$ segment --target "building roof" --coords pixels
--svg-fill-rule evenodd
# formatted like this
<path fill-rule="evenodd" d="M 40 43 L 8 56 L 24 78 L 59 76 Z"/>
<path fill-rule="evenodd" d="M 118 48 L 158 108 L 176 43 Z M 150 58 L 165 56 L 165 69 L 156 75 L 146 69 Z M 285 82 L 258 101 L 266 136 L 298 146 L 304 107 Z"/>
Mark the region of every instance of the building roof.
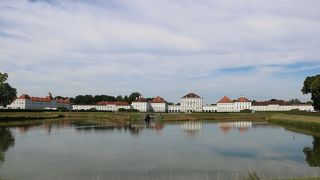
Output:
<path fill-rule="evenodd" d="M 61 99 L 63 98 L 59 99 L 57 99 L 59 98 L 55 99 L 57 103 L 70 104 L 70 102 L 71 104 L 70 99 L 66 98 L 67 99 Z"/>
<path fill-rule="evenodd" d="M 26 94 L 22 94 L 18 99 L 30 99 L 30 96 Z"/>
<path fill-rule="evenodd" d="M 96 105 L 108 105 L 123 106 L 129 106 L 131 105 L 127 102 L 119 102 L 121 101 L 116 102 L 102 101 L 98 102 L 97 101 Z"/>
<path fill-rule="evenodd" d="M 265 101 L 255 102 L 251 105 L 256 106 L 260 106 L 275 105 L 281 105 L 279 106 L 286 105 L 290 105 L 290 103 L 283 100 L 268 100 L 270 101 Z"/>
<path fill-rule="evenodd" d="M 250 102 L 246 97 L 242 96 L 241 96 L 235 101 L 238 102 Z"/>
<path fill-rule="evenodd" d="M 149 102 L 152 103 L 166 103 L 166 102 L 162 97 L 158 96 L 154 98 L 153 99 L 153 100 Z"/>
<path fill-rule="evenodd" d="M 30 99 L 31 101 L 40 102 L 51 102 L 49 101 L 54 100 L 51 95 L 51 93 L 49 96 L 43 97 L 33 97 L 26 94 L 22 94 L 18 99 Z M 70 104 L 70 99 L 55 99 L 56 102 L 66 104 Z"/>
<path fill-rule="evenodd" d="M 181 98 L 201 98 L 201 97 L 194 93 L 190 93 L 186 95 Z"/>
<path fill-rule="evenodd" d="M 100 101 L 95 104 L 97 105 L 114 105 L 117 103 L 115 102 L 104 101 Z"/>
<path fill-rule="evenodd" d="M 222 97 L 217 103 L 233 103 L 233 101 L 229 98 L 226 96 Z"/>
<path fill-rule="evenodd" d="M 140 96 L 133 101 L 134 102 L 148 102 L 146 99 L 141 96 Z"/>
<path fill-rule="evenodd" d="M 41 97 L 31 97 L 32 102 L 33 101 L 44 102 L 49 102 L 52 100 L 50 98 L 46 97 L 45 98 Z"/>
<path fill-rule="evenodd" d="M 129 106 L 131 105 L 127 102 L 119 102 L 119 101 L 115 103 L 117 107 L 118 106 Z"/>

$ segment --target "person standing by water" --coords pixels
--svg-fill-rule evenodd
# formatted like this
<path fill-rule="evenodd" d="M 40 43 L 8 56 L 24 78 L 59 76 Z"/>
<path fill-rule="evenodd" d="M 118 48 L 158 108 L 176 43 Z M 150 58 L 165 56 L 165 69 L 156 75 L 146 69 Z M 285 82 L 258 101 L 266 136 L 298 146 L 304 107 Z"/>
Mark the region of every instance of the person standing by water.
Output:
<path fill-rule="evenodd" d="M 150 115 L 148 113 L 145 117 L 145 122 L 148 127 L 150 123 Z"/>

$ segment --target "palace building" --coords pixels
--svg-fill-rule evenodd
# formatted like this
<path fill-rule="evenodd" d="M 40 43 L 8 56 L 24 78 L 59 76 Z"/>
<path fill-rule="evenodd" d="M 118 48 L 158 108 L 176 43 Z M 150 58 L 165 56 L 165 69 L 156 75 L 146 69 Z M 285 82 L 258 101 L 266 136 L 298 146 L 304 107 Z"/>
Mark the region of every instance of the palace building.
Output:
<path fill-rule="evenodd" d="M 69 99 L 53 99 L 53 98 L 50 92 L 49 95 L 45 97 L 33 97 L 26 94 L 23 94 L 13 101 L 7 108 L 10 109 L 32 109 L 39 110 L 52 109 L 65 108 L 70 110 L 71 108 L 71 104 Z"/>
<path fill-rule="evenodd" d="M 110 111 L 114 112 L 120 109 L 130 110 L 133 109 L 143 112 L 161 112 L 178 113 L 182 112 L 186 113 L 199 112 L 239 112 L 243 110 L 262 111 L 288 111 L 296 109 L 303 111 L 315 111 L 313 106 L 307 103 L 291 104 L 283 100 L 257 101 L 252 102 L 244 96 L 240 96 L 239 98 L 233 100 L 229 97 L 225 96 L 218 100 L 216 104 L 204 105 L 202 97 L 194 93 L 189 93 L 180 98 L 180 104 L 174 105 L 169 105 L 162 97 L 158 96 L 149 101 L 141 96 L 137 98 L 130 104 L 127 102 L 112 102 L 102 101 L 92 105 L 71 105 L 70 100 L 68 99 L 54 99 L 50 93 L 45 97 L 32 97 L 26 94 L 22 94 L 19 98 L 15 99 L 13 103 L 5 108 L 12 109 L 53 109 L 64 108 L 78 111 L 87 110 Z"/>
<path fill-rule="evenodd" d="M 314 111 L 313 105 L 304 103 L 300 104 L 289 104 L 288 102 L 281 100 L 274 100 L 257 102 L 253 102 L 244 96 L 240 96 L 239 98 L 233 100 L 226 96 L 223 97 L 216 102 L 216 104 L 206 105 L 203 104 L 203 98 L 195 93 L 189 93 L 180 98 L 180 104 L 174 105 L 168 105 L 166 101 L 161 97 L 157 96 L 150 101 L 147 100 L 141 96 L 131 103 L 131 105 L 127 103 L 121 108 L 130 109 L 135 109 L 141 112 L 161 112 L 178 113 L 182 112 L 186 113 L 197 112 L 240 112 L 241 110 L 264 111 L 289 111 L 295 109 L 305 111 Z M 101 102 L 96 105 L 73 105 L 73 110 L 88 110 L 92 108 L 103 111 L 118 111 L 120 102 Z"/>
<path fill-rule="evenodd" d="M 181 98 L 181 102 L 180 109 L 181 112 L 202 112 L 203 110 L 203 98 L 199 96 L 194 93 L 189 93 Z"/>

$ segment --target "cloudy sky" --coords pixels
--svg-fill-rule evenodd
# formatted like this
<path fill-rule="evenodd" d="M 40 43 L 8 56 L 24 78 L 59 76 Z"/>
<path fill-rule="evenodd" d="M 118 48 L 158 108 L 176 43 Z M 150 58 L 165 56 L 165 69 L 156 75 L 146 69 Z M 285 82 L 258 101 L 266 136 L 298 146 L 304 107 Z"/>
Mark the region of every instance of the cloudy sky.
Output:
<path fill-rule="evenodd" d="M 320 0 L 314 0 L 202 0 L 84 0 L 1 0 L 0 7 L 0 72 L 9 72 L 9 82 L 21 93 L 27 93 L 34 96 L 43 96 L 50 91 L 55 95 L 72 96 L 79 94 L 97 94 L 124 95 L 137 90 L 147 97 L 159 95 L 170 101 L 178 102 L 178 98 L 191 91 L 203 96 L 208 104 L 215 102 L 222 96 L 227 95 L 234 98 L 244 94 L 250 99 L 267 99 L 272 98 L 289 99 L 297 97 L 303 100 L 309 100 L 309 96 L 302 95 L 300 91 L 305 76 L 320 74 Z"/>

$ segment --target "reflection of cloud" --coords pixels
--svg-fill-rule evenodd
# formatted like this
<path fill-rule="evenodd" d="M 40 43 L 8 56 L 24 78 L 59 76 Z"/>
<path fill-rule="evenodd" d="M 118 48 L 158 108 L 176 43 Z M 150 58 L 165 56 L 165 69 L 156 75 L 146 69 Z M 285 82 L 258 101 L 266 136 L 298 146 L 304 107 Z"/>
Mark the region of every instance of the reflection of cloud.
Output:
<path fill-rule="evenodd" d="M 257 152 L 249 151 L 242 151 L 238 149 L 236 150 L 225 150 L 220 152 L 221 155 L 229 157 L 235 157 L 248 158 L 253 159 L 257 158 Z"/>

